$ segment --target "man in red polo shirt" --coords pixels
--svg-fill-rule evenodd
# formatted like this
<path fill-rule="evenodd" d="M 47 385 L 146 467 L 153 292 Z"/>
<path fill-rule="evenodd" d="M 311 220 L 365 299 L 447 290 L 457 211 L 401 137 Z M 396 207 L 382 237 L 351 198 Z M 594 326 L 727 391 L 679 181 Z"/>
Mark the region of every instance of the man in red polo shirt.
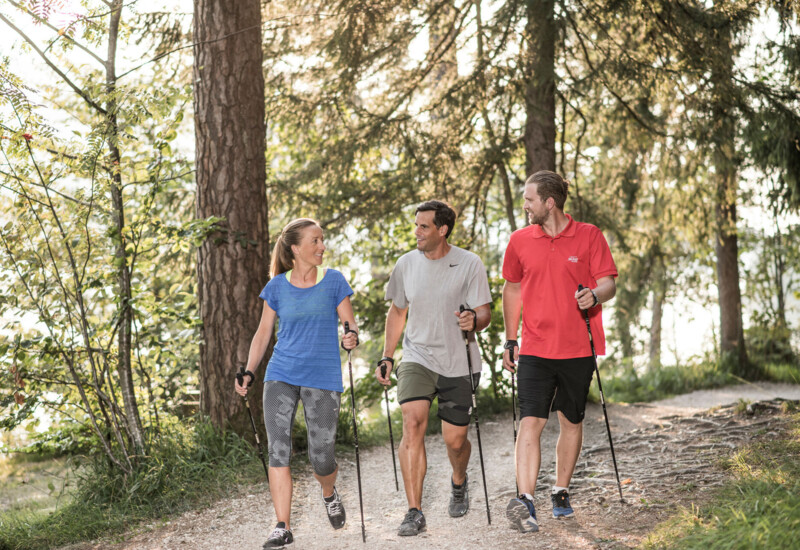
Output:
<path fill-rule="evenodd" d="M 599 229 L 592 225 L 575 221 L 563 211 L 569 183 L 552 171 L 538 171 L 526 181 L 523 198 L 530 225 L 513 233 L 506 249 L 503 266 L 503 311 L 507 341 L 503 362 L 506 369 L 513 372 L 518 361 L 519 402 L 521 419 L 515 454 L 519 495 L 507 505 L 507 516 L 513 527 L 523 532 L 539 531 L 533 498 L 541 461 L 540 437 L 551 411 L 557 411 L 560 429 L 556 450 L 556 482 L 551 491 L 554 518 L 566 518 L 574 515 L 569 498 L 569 485 L 582 445 L 582 423 L 594 365 L 582 309 L 588 311 L 597 354 L 605 354 L 601 304 L 613 298 L 616 291 L 615 278 L 618 274 L 606 240 Z M 521 312 L 523 322 L 521 347 L 516 343 Z M 577 293 L 578 285 L 586 287 Z"/>

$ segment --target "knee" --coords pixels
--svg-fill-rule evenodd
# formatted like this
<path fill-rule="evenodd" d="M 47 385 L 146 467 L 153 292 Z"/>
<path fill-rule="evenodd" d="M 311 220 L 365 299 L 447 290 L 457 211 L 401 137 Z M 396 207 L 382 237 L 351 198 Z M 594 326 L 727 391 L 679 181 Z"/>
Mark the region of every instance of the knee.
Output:
<path fill-rule="evenodd" d="M 574 423 L 569 420 L 559 410 L 559 425 L 561 431 L 570 434 L 576 434 L 581 433 L 582 429 L 582 422 Z"/>
<path fill-rule="evenodd" d="M 403 416 L 403 438 L 407 437 L 413 439 L 423 439 L 427 427 L 427 418 L 421 418 L 417 416 Z"/>
<path fill-rule="evenodd" d="M 329 445 L 309 446 L 309 457 L 313 470 L 318 476 L 323 477 L 330 475 L 336 471 L 337 465 L 335 458 L 335 446 L 331 444 Z"/>
<path fill-rule="evenodd" d="M 456 437 L 445 439 L 445 444 L 448 449 L 455 454 L 459 454 L 470 448 L 470 444 L 468 439 L 466 435 L 462 437 Z"/>

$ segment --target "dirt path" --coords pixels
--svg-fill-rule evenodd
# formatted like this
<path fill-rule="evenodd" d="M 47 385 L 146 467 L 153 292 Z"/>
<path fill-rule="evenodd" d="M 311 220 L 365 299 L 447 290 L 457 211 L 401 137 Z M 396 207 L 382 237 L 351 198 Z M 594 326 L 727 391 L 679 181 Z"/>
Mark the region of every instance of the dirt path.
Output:
<path fill-rule="evenodd" d="M 636 547 L 643 537 L 678 504 L 703 501 L 707 490 L 724 482 L 725 475 L 717 466 L 717 460 L 754 438 L 776 433 L 787 421 L 777 400 L 761 402 L 751 414 L 736 415 L 733 404 L 742 398 L 754 401 L 779 397 L 800 400 L 800 386 L 771 384 L 758 386 L 748 385 L 690 394 L 658 403 L 608 406 L 626 504 L 619 501 L 601 407 L 591 404 L 586 413 L 584 445 L 571 488 L 577 519 L 556 521 L 550 515 L 549 488 L 554 480 L 554 449 L 557 436 L 557 421 L 549 422 L 543 436 L 542 470 L 536 496 L 541 532 L 524 535 L 508 528 L 503 511 L 515 492 L 511 417 L 499 417 L 480 423 L 492 521 L 488 526 L 475 434 L 472 430 L 473 456 L 469 466 L 471 510 L 464 518 L 452 519 L 446 514 L 450 468 L 440 435 L 427 438 L 428 466 L 423 504 L 428 524 L 428 531 L 417 537 L 401 538 L 395 534 L 407 508 L 403 491 L 395 492 L 388 445 L 362 452 L 361 459 L 367 544 L 362 544 L 354 456 L 339 456 L 340 476 L 337 486 L 346 506 L 349 521 L 343 530 L 331 530 L 321 503 L 318 485 L 308 473 L 297 473 L 293 506 L 294 549 L 396 548 L 439 549 L 444 547 L 487 548 L 505 544 L 530 548 L 617 549 Z M 153 524 L 128 534 L 124 542 L 101 541 L 69 547 L 73 550 L 259 549 L 275 521 L 266 484 L 260 484 L 247 496 L 223 500 L 206 509 L 190 512 L 163 524 Z"/>

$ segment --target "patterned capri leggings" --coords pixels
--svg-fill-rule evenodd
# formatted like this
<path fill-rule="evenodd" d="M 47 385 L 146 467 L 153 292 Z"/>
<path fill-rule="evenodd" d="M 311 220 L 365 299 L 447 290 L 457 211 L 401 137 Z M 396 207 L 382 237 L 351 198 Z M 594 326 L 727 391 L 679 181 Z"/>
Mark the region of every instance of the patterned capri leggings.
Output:
<path fill-rule="evenodd" d="M 291 434 L 298 405 L 301 400 L 308 434 L 308 454 L 315 473 L 320 476 L 331 475 L 336 469 L 335 452 L 335 439 L 339 413 L 341 392 L 297 386 L 278 381 L 265 381 L 263 393 L 264 417 L 268 440 L 269 467 L 289 467 L 291 457 Z"/>

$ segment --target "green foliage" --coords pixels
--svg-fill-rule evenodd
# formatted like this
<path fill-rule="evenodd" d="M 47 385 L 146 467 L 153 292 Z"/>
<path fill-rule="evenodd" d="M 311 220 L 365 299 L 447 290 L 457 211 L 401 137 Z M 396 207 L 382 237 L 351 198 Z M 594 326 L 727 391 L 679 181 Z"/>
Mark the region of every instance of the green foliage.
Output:
<path fill-rule="evenodd" d="M 800 528 L 800 416 L 794 415 L 790 431 L 768 440 L 752 444 L 739 451 L 725 465 L 733 477 L 714 497 L 708 504 L 698 507 L 692 504 L 690 508 L 682 507 L 677 515 L 658 527 L 647 539 L 643 547 L 649 549 L 693 549 L 698 548 L 721 549 L 746 548 L 792 548 L 796 546 L 797 533 Z"/>
<path fill-rule="evenodd" d="M 83 424 L 71 422 L 66 422 L 59 426 L 53 426 L 46 431 L 32 433 L 33 442 L 17 451 L 29 455 L 41 457 L 55 457 L 81 455 L 89 454 L 98 447 L 99 442 L 96 436 L 89 427 Z"/>
<path fill-rule="evenodd" d="M 128 451 L 140 446 L 142 428 L 135 419 L 143 415 L 145 425 L 157 430 L 160 416 L 173 406 L 179 390 L 192 380 L 197 349 L 196 293 L 192 263 L 194 248 L 218 220 L 191 220 L 191 164 L 171 149 L 184 123 L 183 111 L 190 100 L 185 59 L 176 56 L 154 68 L 153 74 L 140 73 L 107 86 L 104 65 L 87 65 L 75 76 L 79 94 L 56 79 L 34 90 L 3 68 L 0 99 L 0 271 L 4 282 L 0 303 L 0 424 L 7 430 L 30 420 L 35 410 L 47 408 L 59 427 L 76 433 L 91 427 L 96 442 L 123 468 L 129 467 Z M 113 40 L 106 4 L 84 3 L 71 28 L 70 40 L 60 40 L 58 52 L 73 52 L 81 40 L 96 46 Z M 59 124 L 44 118 L 40 104 L 59 105 Z M 124 17 L 115 47 L 134 39 Z M 132 378 L 132 392 L 122 392 L 123 382 Z M 54 51 L 50 53 L 57 65 L 67 61 Z M 173 78 L 164 78 L 168 68 Z"/>
<path fill-rule="evenodd" d="M 639 374 L 631 366 L 615 368 L 607 361 L 602 363 L 600 370 L 602 379 L 604 393 L 607 401 L 626 402 L 644 402 L 657 400 L 697 390 L 723 386 L 736 381 L 729 371 L 723 370 L 716 361 L 700 361 L 688 365 L 666 366 Z M 596 388 L 596 383 L 593 383 L 590 390 L 590 399 L 599 403 L 599 395 Z"/>

